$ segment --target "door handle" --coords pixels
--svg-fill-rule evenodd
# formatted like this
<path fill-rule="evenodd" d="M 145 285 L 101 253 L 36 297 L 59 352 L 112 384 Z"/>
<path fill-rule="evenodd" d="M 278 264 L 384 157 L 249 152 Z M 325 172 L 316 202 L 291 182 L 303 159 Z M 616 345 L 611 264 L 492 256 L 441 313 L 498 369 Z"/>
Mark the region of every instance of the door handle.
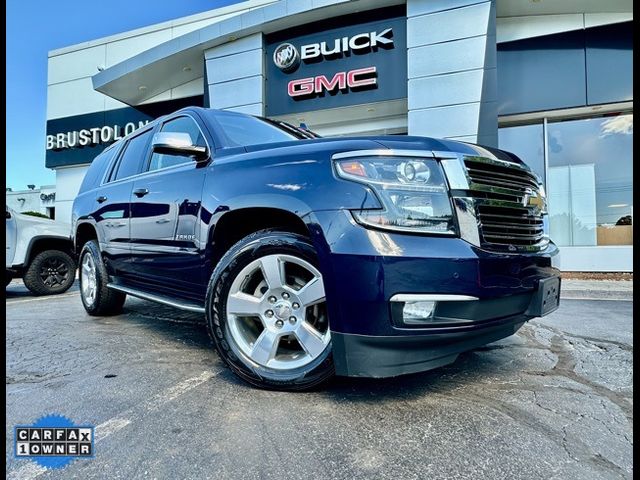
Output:
<path fill-rule="evenodd" d="M 148 194 L 149 192 L 149 190 L 145 188 L 140 188 L 133 191 L 134 195 L 135 195 L 139 198 L 140 198 Z"/>
<path fill-rule="evenodd" d="M 165 224 L 170 222 L 172 220 L 166 219 L 161 219 L 156 221 L 157 224 Z"/>
<path fill-rule="evenodd" d="M 106 201 L 107 199 L 107 197 L 105 196 L 100 196 L 95 200 L 99 203 L 102 203 Z"/>

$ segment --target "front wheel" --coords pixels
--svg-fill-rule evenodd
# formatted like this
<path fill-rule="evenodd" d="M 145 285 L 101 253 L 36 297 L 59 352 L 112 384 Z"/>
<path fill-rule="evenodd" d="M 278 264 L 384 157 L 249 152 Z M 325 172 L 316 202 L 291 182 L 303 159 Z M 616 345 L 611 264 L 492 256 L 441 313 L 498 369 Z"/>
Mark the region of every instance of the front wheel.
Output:
<path fill-rule="evenodd" d="M 86 312 L 93 316 L 97 316 L 114 315 L 120 313 L 126 298 L 126 294 L 107 287 L 108 281 L 108 274 L 103 262 L 101 256 L 97 240 L 90 240 L 84 246 L 81 252 L 79 262 L 79 274 L 81 299 Z"/>
<path fill-rule="evenodd" d="M 317 386 L 333 376 L 334 368 L 331 352 L 331 340 L 322 274 L 319 270 L 316 252 L 309 240 L 301 235 L 274 231 L 261 231 L 246 237 L 231 248 L 220 261 L 212 275 L 208 288 L 206 310 L 209 332 L 224 362 L 239 376 L 254 386 L 282 390 L 307 390 Z"/>

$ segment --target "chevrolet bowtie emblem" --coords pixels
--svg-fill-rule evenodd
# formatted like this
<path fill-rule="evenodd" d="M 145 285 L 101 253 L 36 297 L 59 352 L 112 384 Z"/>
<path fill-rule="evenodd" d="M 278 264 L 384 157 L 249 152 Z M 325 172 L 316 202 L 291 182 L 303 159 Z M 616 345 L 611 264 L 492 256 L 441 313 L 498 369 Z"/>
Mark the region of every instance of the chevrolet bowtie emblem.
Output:
<path fill-rule="evenodd" d="M 527 188 L 523 196 L 522 201 L 523 206 L 528 207 L 535 207 L 542 208 L 543 204 L 542 197 L 537 194 L 533 189 Z"/>

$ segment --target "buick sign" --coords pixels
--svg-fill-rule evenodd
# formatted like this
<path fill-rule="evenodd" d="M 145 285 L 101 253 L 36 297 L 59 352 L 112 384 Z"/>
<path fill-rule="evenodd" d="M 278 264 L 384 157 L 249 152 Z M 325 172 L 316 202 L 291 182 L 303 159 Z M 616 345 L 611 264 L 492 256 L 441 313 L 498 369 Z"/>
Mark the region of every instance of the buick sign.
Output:
<path fill-rule="evenodd" d="M 361 33 L 348 37 L 337 38 L 330 42 L 322 41 L 322 42 L 306 44 L 300 47 L 301 55 L 295 46 L 290 43 L 283 43 L 276 48 L 273 54 L 273 58 L 274 64 L 284 72 L 288 73 L 294 71 L 299 65 L 301 60 L 307 61 L 319 58 L 331 58 L 348 55 L 350 51 L 357 52 L 364 52 L 379 48 L 387 49 L 394 47 L 393 32 L 392 28 L 387 28 L 380 32 L 375 31 L 371 32 Z"/>
<path fill-rule="evenodd" d="M 301 56 L 302 60 L 314 59 L 320 57 L 328 58 L 337 57 L 349 54 L 350 51 L 363 53 L 373 51 L 377 48 L 381 48 L 386 49 L 393 48 L 394 44 L 392 28 L 387 28 L 380 32 L 375 31 L 369 32 L 359 33 L 350 37 L 346 36 L 341 38 L 337 38 L 330 42 L 322 41 L 322 42 L 306 44 L 301 46 Z"/>

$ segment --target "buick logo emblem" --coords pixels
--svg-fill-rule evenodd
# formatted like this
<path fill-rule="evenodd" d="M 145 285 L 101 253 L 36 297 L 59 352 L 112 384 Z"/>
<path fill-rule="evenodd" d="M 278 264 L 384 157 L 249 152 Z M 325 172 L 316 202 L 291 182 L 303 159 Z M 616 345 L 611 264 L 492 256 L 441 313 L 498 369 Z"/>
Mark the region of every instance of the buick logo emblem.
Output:
<path fill-rule="evenodd" d="M 278 46 L 275 50 L 273 56 L 274 64 L 279 68 L 285 72 L 289 72 L 295 70 L 300 63 L 300 55 L 295 46 L 289 43 L 285 43 Z"/>

